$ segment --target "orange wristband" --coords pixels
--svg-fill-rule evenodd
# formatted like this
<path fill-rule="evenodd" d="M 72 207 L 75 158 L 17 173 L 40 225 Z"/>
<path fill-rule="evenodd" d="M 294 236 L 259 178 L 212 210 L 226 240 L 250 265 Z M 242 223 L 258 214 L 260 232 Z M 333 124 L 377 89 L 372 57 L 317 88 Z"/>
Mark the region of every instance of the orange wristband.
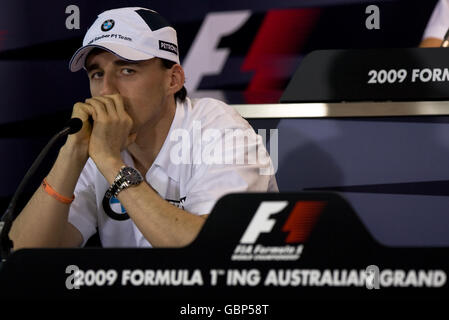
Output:
<path fill-rule="evenodd" d="M 73 198 L 68 198 L 64 196 L 63 196 L 57 192 L 50 186 L 46 180 L 46 178 L 43 179 L 42 185 L 45 192 L 60 202 L 64 203 L 65 204 L 71 204 L 75 198 L 74 194 L 72 197 Z"/>

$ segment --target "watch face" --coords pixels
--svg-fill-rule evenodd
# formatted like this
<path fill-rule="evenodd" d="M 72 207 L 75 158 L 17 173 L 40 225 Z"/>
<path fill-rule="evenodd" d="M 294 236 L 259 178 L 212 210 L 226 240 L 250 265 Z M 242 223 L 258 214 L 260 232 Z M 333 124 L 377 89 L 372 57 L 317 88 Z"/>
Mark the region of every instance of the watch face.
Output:
<path fill-rule="evenodd" d="M 122 176 L 126 179 L 129 184 L 134 185 L 141 183 L 143 180 L 143 179 L 140 173 L 135 169 L 131 167 L 126 167 L 122 169 Z"/>

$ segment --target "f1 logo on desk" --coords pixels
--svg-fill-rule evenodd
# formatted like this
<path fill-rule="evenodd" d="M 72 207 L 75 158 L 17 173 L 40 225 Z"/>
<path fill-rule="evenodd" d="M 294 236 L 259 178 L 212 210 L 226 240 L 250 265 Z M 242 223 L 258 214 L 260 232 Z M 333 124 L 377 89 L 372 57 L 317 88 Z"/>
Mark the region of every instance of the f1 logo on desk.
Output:
<path fill-rule="evenodd" d="M 234 250 L 231 260 L 266 260 L 280 260 L 289 261 L 299 259 L 303 248 L 303 244 L 307 239 L 317 220 L 326 205 L 326 201 L 298 201 L 293 207 L 280 231 L 288 233 L 282 246 L 266 246 L 256 243 L 260 235 L 264 233 L 271 233 L 277 221 L 273 216 L 282 212 L 289 205 L 289 201 L 263 201 L 259 206 L 251 221 L 240 240 L 240 243 Z"/>

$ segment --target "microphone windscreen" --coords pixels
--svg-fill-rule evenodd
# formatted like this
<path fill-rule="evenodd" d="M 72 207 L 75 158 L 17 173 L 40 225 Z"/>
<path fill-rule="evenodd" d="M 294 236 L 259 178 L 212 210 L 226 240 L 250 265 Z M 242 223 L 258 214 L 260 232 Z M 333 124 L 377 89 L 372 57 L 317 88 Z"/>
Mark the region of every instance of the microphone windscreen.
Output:
<path fill-rule="evenodd" d="M 71 128 L 70 129 L 68 133 L 68 134 L 72 134 L 77 132 L 82 129 L 83 124 L 82 120 L 78 118 L 71 118 L 68 122 L 66 126 L 67 127 Z"/>

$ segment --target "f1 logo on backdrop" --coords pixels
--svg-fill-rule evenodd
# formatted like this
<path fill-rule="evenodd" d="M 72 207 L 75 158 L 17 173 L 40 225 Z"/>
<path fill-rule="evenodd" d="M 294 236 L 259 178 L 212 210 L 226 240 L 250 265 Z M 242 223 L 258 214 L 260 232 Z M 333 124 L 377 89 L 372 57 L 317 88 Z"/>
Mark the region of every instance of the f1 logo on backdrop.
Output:
<path fill-rule="evenodd" d="M 222 37 L 232 34 L 237 30 L 250 18 L 251 11 L 236 11 L 234 12 L 227 12 L 209 13 L 206 17 L 183 63 L 185 72 L 188 76 L 188 80 L 185 85 L 188 91 L 193 91 L 197 89 L 201 80 L 204 75 L 215 75 L 221 72 L 230 53 L 230 49 L 226 48 L 217 48 L 218 44 Z"/>
<path fill-rule="evenodd" d="M 224 38 L 235 34 L 245 27 L 254 13 L 249 10 L 218 12 L 211 12 L 207 14 L 195 38 L 182 62 L 187 79 L 185 86 L 190 93 L 208 89 L 207 95 L 226 101 L 221 90 L 225 87 L 237 88 L 243 85 L 244 94 L 248 103 L 258 103 L 277 102 L 297 66 L 300 59 L 302 49 L 318 20 L 320 13 L 320 8 L 291 8 L 293 9 L 268 10 L 255 33 L 250 29 L 246 29 L 244 40 L 237 38 L 225 47 L 219 47 L 220 41 Z M 227 72 L 232 73 L 232 77 L 223 77 L 218 84 L 207 88 L 201 88 L 202 79 L 209 76 L 221 76 L 228 60 L 233 60 Z M 261 93 L 269 93 L 269 102 Z M 239 68 L 235 69 L 235 64 L 240 64 Z M 249 74 L 251 80 L 247 82 Z M 242 52 L 242 47 L 247 48 Z"/>
<path fill-rule="evenodd" d="M 282 227 L 281 231 L 287 233 L 283 245 L 273 245 L 267 246 L 257 242 L 261 235 L 271 233 L 277 221 L 277 216 L 286 209 L 289 204 L 289 201 L 262 201 L 240 240 L 240 244 L 234 250 L 231 260 L 282 260 L 289 261 L 299 259 L 303 249 L 303 244 L 309 236 L 318 218 L 326 205 L 326 201 L 297 201 Z"/>

